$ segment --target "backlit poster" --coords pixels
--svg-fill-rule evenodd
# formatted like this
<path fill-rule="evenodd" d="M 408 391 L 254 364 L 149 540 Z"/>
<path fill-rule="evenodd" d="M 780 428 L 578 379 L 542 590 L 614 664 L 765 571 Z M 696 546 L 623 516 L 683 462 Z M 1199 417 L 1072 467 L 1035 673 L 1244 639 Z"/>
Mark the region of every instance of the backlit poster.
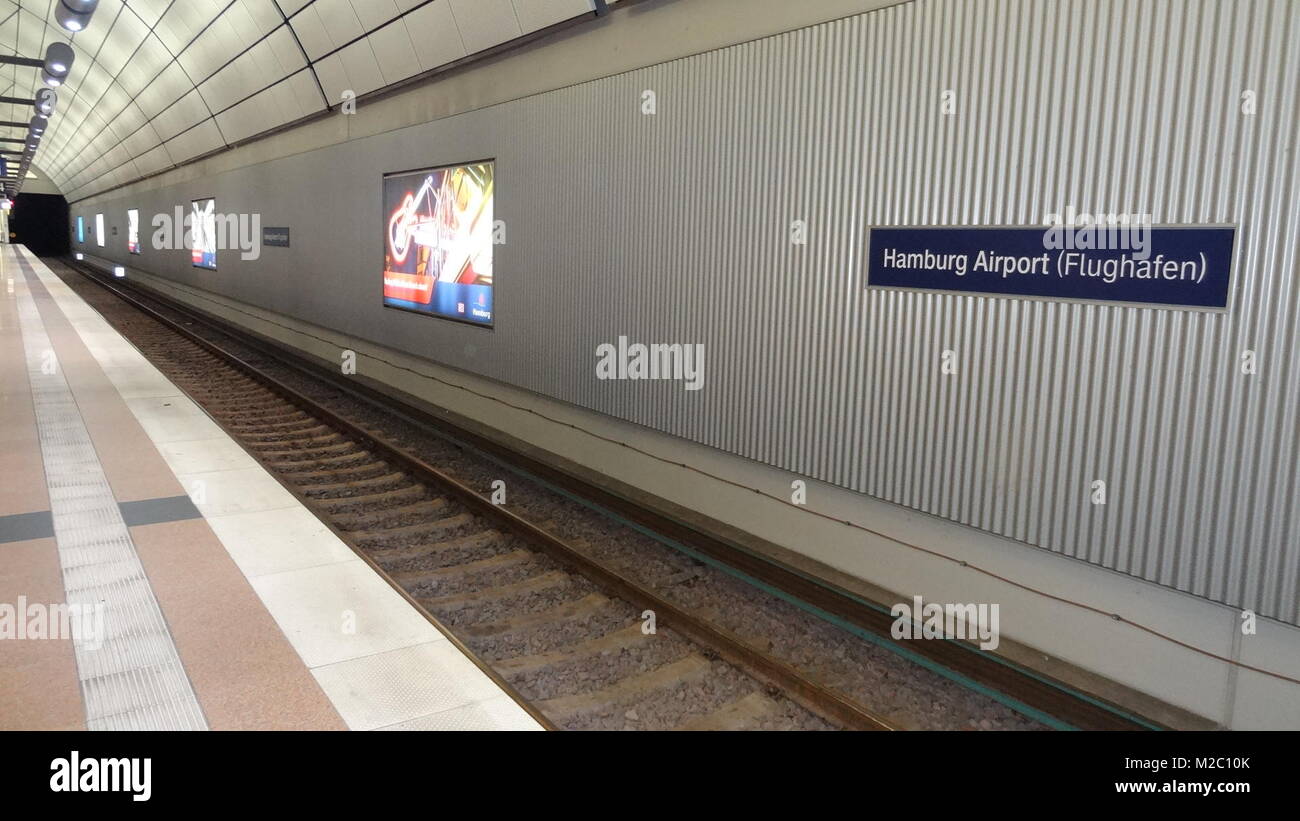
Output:
<path fill-rule="evenodd" d="M 208 198 L 192 201 L 191 224 L 192 245 L 191 250 L 193 267 L 198 267 L 213 270 L 217 269 L 216 256 L 217 252 L 216 231 L 215 198 Z"/>
<path fill-rule="evenodd" d="M 493 323 L 493 215 L 494 163 L 489 161 L 387 175 L 383 182 L 385 241 L 383 295 L 384 305 L 490 327 Z"/>
<path fill-rule="evenodd" d="M 138 209 L 128 209 L 127 213 L 128 231 L 128 252 L 132 254 L 141 254 L 139 240 L 139 213 Z"/>

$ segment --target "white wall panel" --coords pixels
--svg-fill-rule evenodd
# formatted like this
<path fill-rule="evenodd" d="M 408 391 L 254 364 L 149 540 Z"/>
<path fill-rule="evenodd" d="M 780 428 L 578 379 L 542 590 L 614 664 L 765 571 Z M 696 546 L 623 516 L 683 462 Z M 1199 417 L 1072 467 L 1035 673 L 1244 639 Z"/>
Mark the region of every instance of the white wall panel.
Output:
<path fill-rule="evenodd" d="M 174 164 L 205 154 L 223 145 L 223 140 L 214 120 L 208 119 L 164 143 Z"/>
<path fill-rule="evenodd" d="M 396 20 L 370 35 L 368 39 L 373 52 L 378 59 L 384 83 L 391 84 L 420 73 L 422 69 L 404 21 Z"/>
<path fill-rule="evenodd" d="M 592 13 L 595 9 L 592 0 L 511 0 L 522 31 L 527 32 L 535 31 L 582 14 Z"/>
<path fill-rule="evenodd" d="M 429 70 L 461 58 L 468 53 L 452 13 L 450 0 L 435 0 L 403 17 L 403 21 L 407 26 L 423 70 Z"/>
<path fill-rule="evenodd" d="M 382 87 L 385 82 L 373 49 L 368 39 L 364 38 L 340 50 L 336 56 L 340 59 L 351 90 L 360 95 Z"/>
<path fill-rule="evenodd" d="M 459 31 L 467 49 L 471 53 L 487 49 L 520 36 L 522 31 L 510 0 L 448 0 Z"/>

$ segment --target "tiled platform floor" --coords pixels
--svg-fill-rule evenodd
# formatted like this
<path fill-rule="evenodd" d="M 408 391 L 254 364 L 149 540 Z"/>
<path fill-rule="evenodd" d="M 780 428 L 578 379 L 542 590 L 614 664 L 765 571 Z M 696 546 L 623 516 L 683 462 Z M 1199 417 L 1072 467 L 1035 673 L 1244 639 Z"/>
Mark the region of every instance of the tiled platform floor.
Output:
<path fill-rule="evenodd" d="M 25 248 L 5 245 L 0 253 L 0 574 L 0 603 L 63 601 L 65 592 L 50 507 L 17 307 L 26 294 L 35 301 L 56 362 L 75 400 L 208 726 L 214 729 L 537 729 L 536 723 L 150 364 Z M 85 728 L 85 703 L 71 640 L 0 640 L 0 729 Z M 20 253 L 31 267 L 24 275 Z"/>

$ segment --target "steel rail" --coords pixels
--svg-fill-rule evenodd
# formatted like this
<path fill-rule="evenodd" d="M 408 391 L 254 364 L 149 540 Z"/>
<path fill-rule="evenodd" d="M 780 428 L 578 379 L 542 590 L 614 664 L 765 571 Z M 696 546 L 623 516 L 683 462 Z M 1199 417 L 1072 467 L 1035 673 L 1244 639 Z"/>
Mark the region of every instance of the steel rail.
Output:
<path fill-rule="evenodd" d="M 490 520 L 495 520 L 564 565 L 640 609 L 653 610 L 657 624 L 670 627 L 738 667 L 756 680 L 778 689 L 809 710 L 847 728 L 863 730 L 893 730 L 899 728 L 867 708 L 805 676 L 795 668 L 667 600 L 650 589 L 597 562 L 555 536 L 495 504 L 483 495 L 380 435 L 349 420 L 279 380 L 144 303 L 120 287 L 84 270 L 82 266 L 67 265 L 157 322 L 253 378 L 286 401 L 371 450 L 415 478 L 446 490 L 468 508 Z M 331 525 L 331 529 L 442 632 L 454 640 L 452 632 L 405 591 L 390 575 L 371 560 L 349 536 Z M 545 718 L 494 671 L 490 674 L 535 718 Z M 175 309 L 230 337 L 235 334 L 185 310 Z M 457 645 L 487 671 L 492 669 L 458 640 Z M 304 502 L 311 503 L 291 486 L 281 481 Z"/>

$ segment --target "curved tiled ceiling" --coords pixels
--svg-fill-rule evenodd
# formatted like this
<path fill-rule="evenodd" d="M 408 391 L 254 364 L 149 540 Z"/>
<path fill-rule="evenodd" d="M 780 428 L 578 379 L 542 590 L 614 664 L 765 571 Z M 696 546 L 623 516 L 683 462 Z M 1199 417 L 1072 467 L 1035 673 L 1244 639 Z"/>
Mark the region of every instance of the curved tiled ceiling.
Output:
<path fill-rule="evenodd" d="M 54 23 L 55 0 L 0 0 L 0 53 L 40 59 L 53 40 L 70 41 L 77 55 L 68 82 L 58 90 L 58 105 L 35 159 L 71 201 L 162 171 L 338 104 L 345 90 L 365 94 L 604 6 L 600 0 L 101 0 L 88 29 L 71 37 Z M 37 68 L 0 65 L 0 96 L 31 98 L 41 85 Z M 2 103 L 0 120 L 26 122 L 33 113 L 28 105 Z M 0 135 L 19 139 L 22 131 Z"/>

